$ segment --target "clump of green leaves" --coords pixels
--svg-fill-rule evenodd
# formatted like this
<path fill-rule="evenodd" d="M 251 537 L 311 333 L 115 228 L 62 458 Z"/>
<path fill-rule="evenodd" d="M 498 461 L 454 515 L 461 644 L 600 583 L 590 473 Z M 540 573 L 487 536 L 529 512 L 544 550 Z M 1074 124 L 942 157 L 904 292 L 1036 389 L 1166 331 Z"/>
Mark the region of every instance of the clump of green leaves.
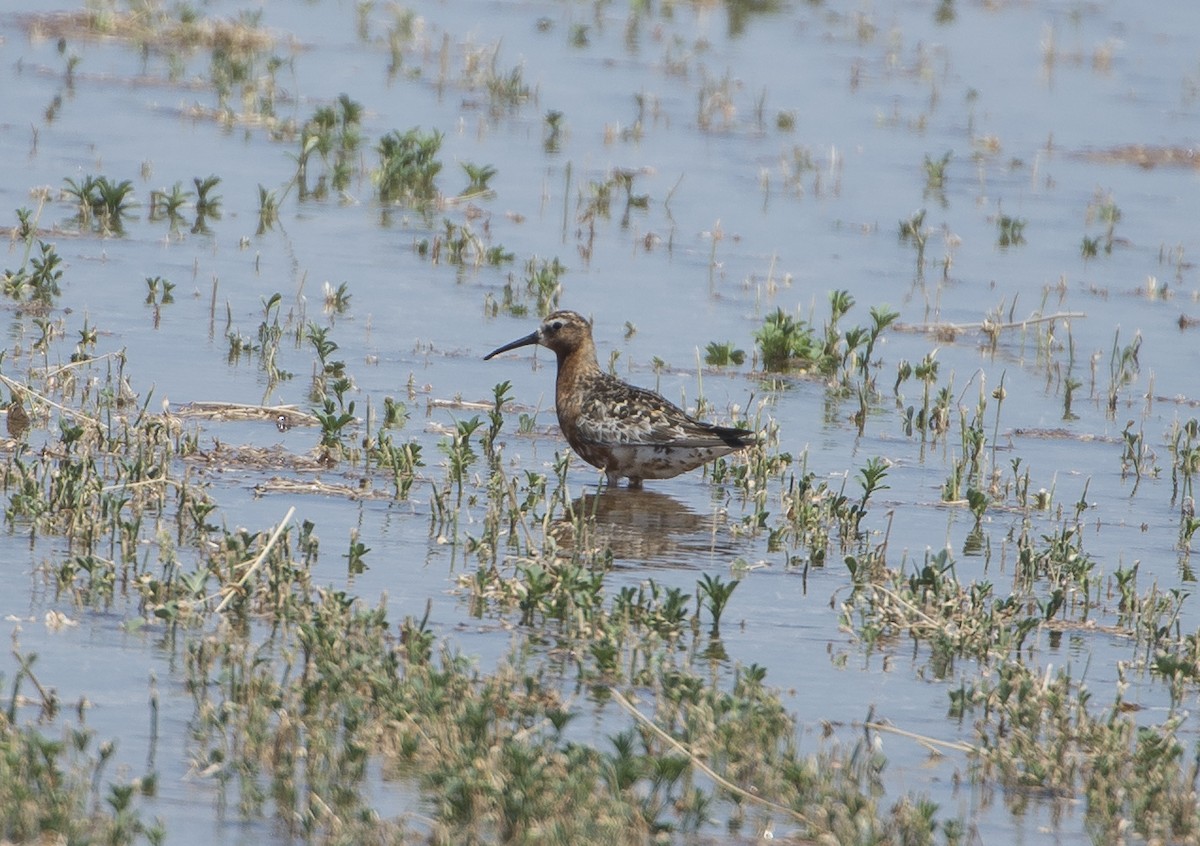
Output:
<path fill-rule="evenodd" d="M 462 167 L 469 180 L 468 186 L 463 190 L 462 195 L 469 195 L 486 193 L 490 191 L 489 182 L 497 173 L 496 168 L 490 165 L 479 165 L 469 162 L 463 162 Z"/>
<path fill-rule="evenodd" d="M 380 164 L 375 176 L 379 197 L 383 203 L 408 203 L 423 205 L 432 202 L 437 196 L 436 178 L 442 166 L 437 157 L 444 136 L 436 131 L 425 134 L 418 128 L 413 128 L 404 133 L 395 130 L 381 138 L 377 148 Z"/>
<path fill-rule="evenodd" d="M 769 371 L 783 371 L 791 368 L 806 369 L 816 360 L 820 347 L 814 330 L 804 320 L 793 317 L 780 308 L 765 318 L 763 325 L 753 333 L 762 354 L 763 367 Z"/>
<path fill-rule="evenodd" d="M 448 218 L 443 218 L 443 231 L 430 238 L 422 239 L 416 243 L 416 252 L 423 258 L 427 258 L 436 263 L 444 262 L 461 268 L 469 266 L 477 269 L 483 265 L 496 266 L 513 260 L 513 254 L 501 245 L 486 243 L 487 235 L 479 236 L 468 223 L 458 224 Z"/>
<path fill-rule="evenodd" d="M 733 342 L 710 342 L 705 348 L 705 363 L 710 366 L 719 367 L 732 366 L 739 366 L 745 361 L 745 354 L 744 350 L 737 348 Z"/>
<path fill-rule="evenodd" d="M 997 218 L 998 236 L 997 245 L 1003 248 L 1025 244 L 1025 239 L 1023 234 L 1027 221 L 1022 218 L 1018 218 L 1002 214 Z"/>
<path fill-rule="evenodd" d="M 129 213 L 132 203 L 133 186 L 131 180 L 113 181 L 104 176 L 96 177 L 89 174 L 78 181 L 69 178 L 65 180 L 64 194 L 73 201 L 77 209 L 76 219 L 81 227 L 97 227 L 104 233 L 123 234 L 124 220 Z"/>
<path fill-rule="evenodd" d="M 871 308 L 871 325 L 852 327 L 843 331 L 839 323 L 854 305 L 854 299 L 847 291 L 839 290 L 829 294 L 830 318 L 820 330 L 802 319 L 794 317 L 779 309 L 765 319 L 763 324 L 754 334 L 761 352 L 764 369 L 777 372 L 788 370 L 813 371 L 828 377 L 835 377 L 839 384 L 848 385 L 855 374 L 861 374 L 867 389 L 873 389 L 873 377 L 870 370 L 875 345 L 882 334 L 900 315 L 885 306 Z"/>
<path fill-rule="evenodd" d="M 930 233 L 925 225 L 926 209 L 921 209 L 908 219 L 899 221 L 898 232 L 898 238 L 901 243 L 910 243 L 916 251 L 916 269 L 918 274 L 923 272 L 925 259 L 924 255 L 928 237 Z"/>
<path fill-rule="evenodd" d="M 354 173 L 354 164 L 362 143 L 361 127 L 362 105 L 342 93 L 334 106 L 320 106 L 305 124 L 301 132 L 300 151 L 297 155 L 297 181 L 301 199 L 312 196 L 318 199 L 325 197 L 330 188 L 340 193 L 348 188 Z M 312 158 L 315 153 L 322 167 L 316 175 L 316 184 L 310 187 L 309 181 Z"/>

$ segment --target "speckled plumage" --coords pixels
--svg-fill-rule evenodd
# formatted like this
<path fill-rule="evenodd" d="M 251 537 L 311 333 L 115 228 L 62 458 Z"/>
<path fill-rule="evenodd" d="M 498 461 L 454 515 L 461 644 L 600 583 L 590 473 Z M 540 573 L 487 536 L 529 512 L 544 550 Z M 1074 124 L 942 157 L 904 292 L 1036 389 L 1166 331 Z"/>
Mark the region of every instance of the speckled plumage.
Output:
<path fill-rule="evenodd" d="M 574 311 L 556 311 L 548 316 L 535 332 L 502 346 L 485 356 L 485 360 L 505 351 L 537 343 L 554 351 L 557 357 L 556 410 L 560 426 L 569 444 L 585 461 L 603 470 L 611 485 L 624 476 L 632 487 L 640 487 L 643 479 L 667 479 L 693 469 L 709 461 L 754 444 L 756 435 L 750 430 L 718 426 L 696 420 L 656 393 L 626 383 L 599 369 L 589 321 Z"/>

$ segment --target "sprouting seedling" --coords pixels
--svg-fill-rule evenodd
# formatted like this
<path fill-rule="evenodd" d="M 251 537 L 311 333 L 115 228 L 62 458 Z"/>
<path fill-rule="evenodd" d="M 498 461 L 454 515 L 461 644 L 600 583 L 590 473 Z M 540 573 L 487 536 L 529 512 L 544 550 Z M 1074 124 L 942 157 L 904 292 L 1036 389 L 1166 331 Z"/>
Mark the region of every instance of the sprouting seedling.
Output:
<path fill-rule="evenodd" d="M 515 65 L 508 73 L 498 72 L 495 68 L 495 54 L 486 75 L 485 84 L 490 97 L 492 114 L 497 115 L 506 110 L 514 110 L 530 97 L 530 86 L 524 81 L 522 65 Z"/>
<path fill-rule="evenodd" d="M 533 257 L 525 265 L 525 290 L 536 298 L 537 314 L 543 318 L 557 307 L 562 291 L 561 277 L 566 273 L 566 267 L 556 258 L 549 260 L 543 260 Z"/>
<path fill-rule="evenodd" d="M 455 428 L 448 442 L 443 440 L 439 445 L 449 459 L 449 475 L 451 482 L 457 485 L 460 502 L 463 492 L 463 484 L 466 472 L 478 457 L 471 444 L 471 437 L 482 424 L 482 420 L 477 415 L 467 420 L 456 421 Z"/>
<path fill-rule="evenodd" d="M 131 197 L 133 193 L 133 186 L 131 180 L 123 180 L 119 182 L 113 182 L 104 177 L 100 177 L 97 181 L 97 185 L 99 204 L 99 216 L 106 226 L 117 232 L 121 231 L 123 227 L 123 219 L 128 213 L 131 203 Z"/>
<path fill-rule="evenodd" d="M 432 600 L 427 600 L 424 616 L 418 621 L 408 615 L 400 626 L 400 641 L 404 648 L 403 653 L 407 664 L 411 666 L 418 666 L 428 664 L 432 656 L 434 645 L 436 641 L 436 634 L 429 625 L 429 620 L 432 608 Z"/>
<path fill-rule="evenodd" d="M 1193 500 L 1188 496 L 1181 511 L 1179 547 L 1183 550 L 1190 550 L 1192 538 L 1200 527 L 1200 519 L 1195 515 Z"/>
<path fill-rule="evenodd" d="M 83 325 L 79 332 L 80 338 L 75 350 L 71 356 L 72 362 L 80 362 L 89 360 L 91 357 L 89 350 L 94 352 L 99 336 L 95 327 L 90 325 L 85 316 Z"/>
<path fill-rule="evenodd" d="M 145 300 L 145 304 L 156 306 L 174 303 L 173 290 L 176 285 L 159 276 L 145 277 L 148 292 Z"/>
<path fill-rule="evenodd" d="M 948 151 L 937 159 L 933 159 L 927 153 L 924 157 L 924 169 L 926 181 L 925 190 L 927 195 L 932 194 L 941 197 L 944 188 L 946 179 L 946 169 L 952 157 L 952 151 Z"/>
<path fill-rule="evenodd" d="M 315 323 L 309 323 L 307 338 L 314 347 L 323 369 L 328 369 L 329 358 L 338 348 L 338 344 L 328 337 L 328 328 L 319 326 Z"/>
<path fill-rule="evenodd" d="M 408 409 L 403 402 L 397 400 L 387 395 L 384 399 L 384 410 L 383 419 L 380 424 L 380 428 L 391 429 L 398 429 L 403 428 L 408 419 L 409 415 Z"/>
<path fill-rule="evenodd" d="M 871 325 L 869 329 L 863 362 L 864 374 L 869 367 L 876 343 L 884 330 L 894 323 L 900 316 L 899 312 L 892 310 L 886 306 L 875 306 L 870 309 Z"/>
<path fill-rule="evenodd" d="M 157 330 L 160 323 L 162 306 L 174 302 L 173 294 L 174 284 L 158 276 L 145 278 L 147 289 L 146 304 L 151 306 L 153 310 L 154 326 Z"/>
<path fill-rule="evenodd" d="M 723 582 L 719 576 L 713 577 L 705 573 L 697 583 L 697 607 L 708 607 L 712 615 L 713 620 L 710 632 L 712 637 L 718 637 L 721 617 L 732 594 L 740 582 L 737 578 L 729 582 Z"/>
<path fill-rule="evenodd" d="M 258 188 L 259 196 L 258 219 L 258 227 L 255 234 L 261 235 L 273 228 L 278 221 L 279 211 L 279 200 L 274 191 L 270 191 L 260 184 Z"/>
<path fill-rule="evenodd" d="M 907 359 L 901 359 L 897 364 L 897 369 L 896 378 L 893 387 L 893 393 L 896 398 L 898 404 L 903 402 L 899 389 L 902 384 L 912 377 L 913 373 L 913 367 Z"/>
<path fill-rule="evenodd" d="M 30 263 L 33 272 L 28 275 L 28 281 L 32 291 L 32 299 L 38 302 L 48 304 L 61 294 L 59 283 L 63 274 L 61 267 L 62 260 L 55 250 L 54 245 L 39 241 L 41 255 L 30 258 Z"/>
<path fill-rule="evenodd" d="M 430 203 L 437 195 L 435 180 L 442 166 L 437 157 L 443 137 L 437 130 L 426 135 L 417 128 L 413 128 L 402 134 L 394 131 L 382 137 L 376 149 L 379 156 L 379 168 L 376 172 L 375 177 L 380 200 L 386 203 L 395 202 Z"/>
<path fill-rule="evenodd" d="M 1148 450 L 1144 442 L 1144 432 L 1140 430 L 1134 431 L 1133 426 L 1135 422 L 1130 419 L 1122 432 L 1123 446 L 1121 461 L 1121 472 L 1123 478 L 1132 470 L 1137 481 L 1141 480 L 1143 466 Z"/>
<path fill-rule="evenodd" d="M 468 177 L 469 183 L 462 193 L 464 195 L 482 194 L 490 191 L 489 182 L 497 173 L 496 168 L 490 165 L 479 165 L 469 162 L 465 162 L 461 165 Z"/>
<path fill-rule="evenodd" d="M 89 174 L 77 182 L 69 177 L 64 180 L 65 186 L 62 192 L 76 204 L 78 220 L 82 223 L 89 223 L 96 205 L 96 178 Z"/>
<path fill-rule="evenodd" d="M 780 308 L 765 318 L 762 326 L 753 333 L 762 353 L 763 367 L 769 371 L 783 371 L 794 363 L 804 368 L 813 364 L 820 349 L 815 334 L 805 321 L 794 318 Z"/>
<path fill-rule="evenodd" d="M 132 204 L 133 185 L 130 181 L 113 182 L 102 176 L 97 178 L 87 174 L 80 182 L 70 179 L 65 179 L 64 194 L 73 199 L 77 208 L 77 219 L 81 225 L 89 225 L 94 221 L 98 221 L 103 229 L 118 233 L 123 230 L 123 219 L 127 215 Z"/>
<path fill-rule="evenodd" d="M 220 211 L 221 197 L 212 193 L 213 189 L 221 182 L 220 178 L 215 175 L 211 175 L 203 179 L 194 176 L 193 181 L 196 188 L 196 197 L 195 210 L 198 216 L 206 216 L 219 219 Z"/>
<path fill-rule="evenodd" d="M 354 404 L 352 400 L 344 410 L 340 410 L 332 398 L 325 398 L 322 408 L 313 411 L 321 426 L 321 433 L 320 444 L 326 455 L 332 455 L 335 451 L 340 453 L 345 449 L 342 441 L 343 431 L 354 419 Z"/>
<path fill-rule="evenodd" d="M 1119 393 L 1121 388 L 1133 382 L 1140 370 L 1139 355 L 1141 340 L 1140 332 L 1136 333 L 1133 341 L 1122 348 L 1119 343 L 1119 326 L 1114 335 L 1114 339 L 1110 359 L 1110 380 L 1108 398 L 1108 409 L 1110 414 L 1115 412 L 1117 406 Z"/>
<path fill-rule="evenodd" d="M 342 557 L 348 559 L 347 571 L 349 575 L 360 575 L 368 569 L 364 559 L 370 549 L 358 539 L 358 532 L 356 528 L 351 530 L 348 553 Z"/>
<path fill-rule="evenodd" d="M 544 120 L 546 130 L 543 142 L 543 149 L 549 153 L 557 153 L 561 147 L 561 139 L 563 128 L 563 113 L 556 110 L 551 110 L 546 113 Z"/>
<path fill-rule="evenodd" d="M 998 237 L 997 243 L 999 247 L 1004 248 L 1021 245 L 1025 243 L 1023 232 L 1027 222 L 1025 219 L 1001 214 L 997 219 Z"/>
<path fill-rule="evenodd" d="M 860 505 L 864 510 L 870 497 L 878 491 L 890 488 L 883 481 L 887 475 L 889 465 L 885 458 L 878 457 L 870 458 L 865 467 L 861 468 L 859 472 L 860 478 L 859 482 L 863 490 Z"/>
<path fill-rule="evenodd" d="M 150 201 L 149 220 L 156 221 L 165 218 L 171 223 L 173 229 L 183 219 L 180 211 L 194 196 L 193 192 L 184 189 L 181 182 L 176 182 L 171 189 L 160 189 L 152 191 L 150 195 Z"/>
<path fill-rule="evenodd" d="M 329 398 L 329 392 L 332 391 L 336 397 L 340 408 L 345 408 L 344 394 L 352 386 L 346 371 L 345 363 L 340 360 L 332 360 L 331 357 L 338 348 L 338 344 L 328 337 L 329 329 L 310 322 L 307 329 L 307 338 L 317 352 L 319 366 L 314 374 L 310 397 L 315 402 L 320 402 Z"/>
<path fill-rule="evenodd" d="M 632 210 L 637 209 L 643 210 L 649 207 L 649 196 L 645 194 L 633 194 L 633 182 L 638 172 L 626 169 L 616 169 L 612 175 L 612 182 L 624 191 L 626 200 L 621 222 L 622 227 L 628 226 Z"/>
<path fill-rule="evenodd" d="M 378 464 L 392 470 L 395 489 L 395 497 L 402 500 L 407 498 L 416 479 L 416 470 L 424 465 L 420 457 L 421 445 L 412 441 L 402 444 L 396 444 L 390 436 L 386 433 L 379 438 L 376 452 Z"/>
<path fill-rule="evenodd" d="M 489 457 L 494 456 L 495 442 L 503 426 L 504 418 L 503 413 L 504 405 L 511 400 L 510 392 L 511 388 L 511 382 L 506 380 L 494 386 L 493 408 L 488 411 L 489 423 L 489 428 L 482 441 L 485 452 Z"/>
<path fill-rule="evenodd" d="M 990 501 L 986 494 L 974 488 L 969 488 L 966 495 L 968 506 L 974 518 L 976 527 L 979 526 L 985 513 Z"/>
<path fill-rule="evenodd" d="M 1101 200 L 1095 201 L 1089 209 L 1089 218 L 1094 208 L 1095 215 L 1105 227 L 1104 240 L 1104 249 L 1106 254 L 1111 254 L 1115 240 L 1115 226 L 1121 219 L 1122 215 L 1120 210 L 1111 195 L 1108 195 Z"/>
<path fill-rule="evenodd" d="M 916 250 L 917 254 L 916 264 L 918 273 L 923 272 L 925 248 L 929 232 L 924 226 L 926 210 L 922 208 L 910 218 L 899 222 L 899 239 L 901 243 L 911 243 Z"/>
<path fill-rule="evenodd" d="M 15 211 L 18 219 L 18 225 L 16 229 L 16 234 L 18 239 L 30 245 L 36 231 L 36 224 L 33 211 L 26 208 L 20 208 Z"/>
<path fill-rule="evenodd" d="M 324 308 L 327 313 L 343 314 L 349 307 L 352 296 L 349 292 L 348 282 L 341 282 L 335 290 L 330 283 L 326 282 L 323 289 L 324 293 Z"/>
<path fill-rule="evenodd" d="M 1173 457 L 1172 464 L 1172 504 L 1180 498 L 1191 499 L 1193 492 L 1193 478 L 1200 469 L 1200 446 L 1197 442 L 1200 426 L 1196 418 L 1191 418 L 1181 426 L 1178 422 L 1173 423 L 1169 447 Z"/>
<path fill-rule="evenodd" d="M 739 366 L 745 361 L 745 350 L 736 348 L 734 342 L 710 342 L 706 347 L 704 360 L 707 365 L 716 367 Z"/>

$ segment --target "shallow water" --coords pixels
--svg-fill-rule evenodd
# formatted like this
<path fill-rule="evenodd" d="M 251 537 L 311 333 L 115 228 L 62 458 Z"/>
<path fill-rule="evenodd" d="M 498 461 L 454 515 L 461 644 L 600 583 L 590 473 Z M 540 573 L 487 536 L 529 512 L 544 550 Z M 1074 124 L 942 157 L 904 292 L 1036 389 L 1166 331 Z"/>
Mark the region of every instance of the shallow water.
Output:
<path fill-rule="evenodd" d="M 486 305 L 532 256 L 564 262 L 562 305 L 593 316 L 602 363 L 616 350 L 619 374 L 690 406 L 702 392 L 715 418 L 762 404 L 780 428 L 781 447 L 825 479 L 851 478 L 874 455 L 893 463 L 866 523 L 888 536 L 894 562 L 950 546 L 961 578 L 1011 578 L 1003 540 L 1021 516 L 996 509 L 983 521 L 993 558 L 963 552 L 971 513 L 940 502 L 956 439 L 923 446 L 887 401 L 874 408 L 860 437 L 850 419 L 856 403 L 831 397 L 819 379 L 793 376 L 774 383 L 752 364 L 698 374 L 705 344 L 728 339 L 751 354 L 763 317 L 779 307 L 821 324 L 830 290 L 846 288 L 858 302 L 846 324 L 865 323 L 870 306 L 888 304 L 902 314 L 879 348 L 881 388 L 890 387 L 898 364 L 937 351 L 942 381 L 967 408 L 1002 382 L 1008 398 L 987 411 L 1000 469 L 1017 457 L 1066 510 L 1087 491 L 1088 549 L 1104 574 L 1139 561 L 1144 582 L 1185 589 L 1165 438 L 1171 423 L 1196 416 L 1198 347 L 1179 317 L 1200 313 L 1196 270 L 1197 169 L 1178 162 L 1143 168 L 1112 152 L 1127 145 L 1186 149 L 1200 119 L 1200 9 L 1128 3 L 949 3 L 954 19 L 939 23 L 929 3 L 792 3 L 738 16 L 739 4 L 653 4 L 643 20 L 622 4 L 453 2 L 409 5 L 419 23 L 399 74 L 388 78 L 388 7 L 368 6 L 369 40 L 360 40 L 352 3 L 267 4 L 261 22 L 281 39 L 278 114 L 300 121 L 344 92 L 364 105 L 365 167 L 381 134 L 416 126 L 445 133 L 439 186 L 450 196 L 468 184 L 459 163 L 491 164 L 498 170 L 472 224 L 517 257 L 510 266 L 461 269 L 423 259 L 413 245 L 439 232 L 442 218 L 381 209 L 365 176 L 352 183 L 347 202 L 301 200 L 289 189 L 296 147 L 252 120 L 228 126 L 194 111 L 215 107 L 205 52 L 169 58 L 116 39 L 40 36 L 38 18 L 61 9 L 50 2 L 0 15 L 0 215 L 37 205 L 30 192 L 94 173 L 133 181 L 139 203 L 120 238 L 73 232 L 71 204 L 52 196 L 38 220 L 65 259 L 63 359 L 84 323 L 100 330 L 99 353 L 124 351 L 136 391 L 178 409 L 193 401 L 305 404 L 313 356 L 308 344 L 282 344 L 280 366 L 296 375 L 271 390 L 252 357 L 229 363 L 227 333 L 254 336 L 269 296 L 282 293 L 282 313 L 326 321 L 353 376 L 359 411 L 404 396 L 412 416 L 403 434 L 421 441 L 432 466 L 443 430 L 476 411 L 433 400 L 489 401 L 494 384 L 509 379 L 517 405 L 537 412 L 538 437 L 519 436 L 512 421 L 504 452 L 511 467 L 544 471 L 564 447 L 553 424 L 553 358 L 528 348 L 482 363 L 485 352 L 532 329 L 536 315 L 488 317 Z M 730 604 L 724 631 L 731 662 L 764 664 L 807 736 L 827 722 L 863 719 L 869 709 L 907 730 L 947 740 L 969 738 L 971 726 L 946 720 L 947 682 L 928 680 L 909 645 L 868 654 L 839 624 L 830 597 L 844 598 L 849 578 L 840 563 L 802 576 L 759 537 L 735 537 L 727 527 L 749 511 L 695 474 L 654 485 L 637 500 L 609 491 L 599 521 L 615 553 L 609 588 L 653 578 L 690 591 L 700 573 L 728 574 L 737 559 L 752 565 Z M 212 790 L 183 763 L 191 701 L 181 690 L 175 649 L 156 630 L 125 631 L 126 612 L 81 611 L 46 587 L 38 568 L 62 550 L 15 529 L 1 538 L 0 610 L 65 703 L 86 695 L 97 735 L 119 737 L 120 760 L 137 770 L 148 752 L 144 706 L 152 673 L 161 695 L 160 796 L 149 804 L 176 843 L 261 841 L 271 829 L 213 816 Z M 427 491 L 401 502 L 255 492 L 265 474 L 230 468 L 211 488 L 231 526 L 270 527 L 294 505 L 325 542 L 317 579 L 387 603 L 394 620 L 432 608 L 433 627 L 487 664 L 508 649 L 510 632 L 471 617 L 452 590 L 463 556 L 430 538 Z M 951 788 L 961 758 L 928 767 L 922 747 L 888 738 L 889 785 L 925 794 L 977 825 L 982 841 L 1089 842 L 1079 815 L 1051 825 L 1044 809 L 1017 818 Z M 146 218 L 150 190 L 218 174 L 224 211 L 205 236 Z M 1110 687 L 1127 649 L 1119 638 L 1093 635 L 1040 646 L 1046 664 L 1078 666 L 1092 687 Z M 312 427 L 202 422 L 202 442 L 313 451 L 318 436 Z M 634 191 L 650 199 L 622 225 L 620 195 L 589 241 L 578 198 L 616 167 L 634 172 Z M 520 72 L 532 91 L 528 103 L 496 110 L 461 74 L 468 51 Z M 1057 313 L 1055 349 L 1040 351 L 1035 328 L 1005 330 L 994 351 L 975 327 L 943 339 L 916 329 L 934 322 L 977 325 L 992 313 L 1014 321 Z M 1121 472 L 1122 429 L 1135 420 L 1163 471 L 1137 485 Z M 1141 334 L 1139 368 L 1111 416 L 1106 407 L 1111 352 Z M 1104 234 L 1088 205 L 1109 196 L 1120 209 L 1113 252 L 1083 260 L 1080 240 Z M 7 374 L 35 338 L 27 315 L 9 306 Z M 923 273 L 897 225 L 925 207 L 928 235 Z M 352 527 L 369 549 L 367 572 L 349 581 L 338 556 Z M 258 185 L 282 195 L 279 225 L 258 235 Z M 175 282 L 175 301 L 156 315 L 144 302 L 148 275 Z M 322 285 L 346 283 L 353 300 L 344 315 L 322 316 Z M 1167 694 L 1147 676 L 1129 696 L 1161 720 Z M 1025 219 L 1023 245 L 997 247 L 998 216 Z M 927 191 L 923 161 L 951 153 L 942 193 Z M 569 475 L 576 497 L 593 492 L 597 475 L 576 460 Z M 564 113 L 560 150 L 544 149 L 545 113 Z M 1062 382 L 1071 373 L 1082 385 L 1065 420 Z M 54 632 L 40 622 L 50 608 L 80 624 Z M 204 14 L 232 18 L 243 6 L 213 2 Z M 1200 625 L 1195 605 L 1183 605 L 1184 630 Z M 908 381 L 902 406 L 920 402 L 920 385 Z M 450 45 L 447 79 L 440 80 L 443 35 Z M 813 166 L 792 177 L 797 148 Z M 574 26 L 586 27 L 586 45 L 571 44 Z M 65 56 L 79 57 L 69 85 Z"/>

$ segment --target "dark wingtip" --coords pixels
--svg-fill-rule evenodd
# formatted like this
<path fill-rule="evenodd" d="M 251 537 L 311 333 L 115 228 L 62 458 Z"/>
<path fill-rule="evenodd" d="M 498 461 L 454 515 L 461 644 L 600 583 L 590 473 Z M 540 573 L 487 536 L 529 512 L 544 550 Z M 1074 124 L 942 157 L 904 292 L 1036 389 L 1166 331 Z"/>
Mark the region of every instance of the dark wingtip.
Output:
<path fill-rule="evenodd" d="M 749 429 L 730 427 L 714 427 L 713 431 L 728 445 L 735 448 L 743 448 L 756 445 L 760 439 L 759 433 Z"/>

